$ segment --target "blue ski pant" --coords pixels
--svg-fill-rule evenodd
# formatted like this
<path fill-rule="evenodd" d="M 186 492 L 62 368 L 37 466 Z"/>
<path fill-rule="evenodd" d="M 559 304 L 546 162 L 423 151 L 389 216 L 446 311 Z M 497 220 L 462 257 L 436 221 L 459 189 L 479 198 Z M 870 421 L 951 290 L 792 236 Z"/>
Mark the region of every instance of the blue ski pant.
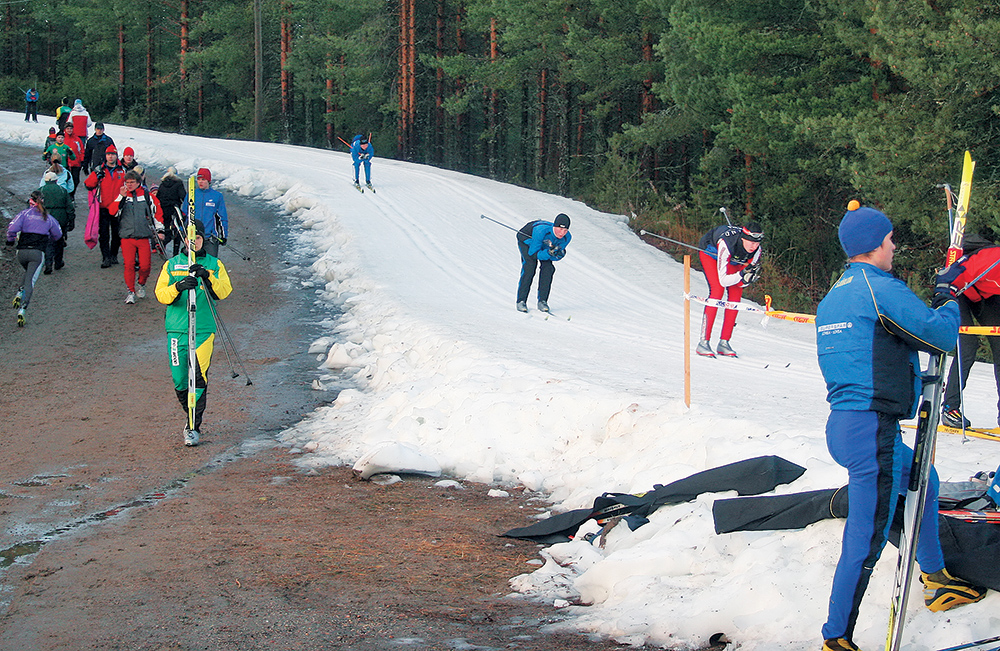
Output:
<path fill-rule="evenodd" d="M 911 449 L 902 442 L 898 421 L 894 417 L 872 411 L 832 411 L 827 422 L 826 431 L 827 446 L 834 460 L 849 471 L 848 491 L 849 511 L 844 531 L 840 558 L 835 572 L 829 606 L 828 619 L 822 629 L 823 639 L 840 638 L 852 639 L 861 601 L 867 588 L 875 564 L 883 549 L 900 494 L 906 491 L 913 454 Z M 922 571 L 932 573 L 945 568 L 938 533 L 938 476 L 932 467 L 923 517 L 921 534 L 917 542 L 916 556 Z"/>
<path fill-rule="evenodd" d="M 550 294 L 555 268 L 552 260 L 538 260 L 536 256 L 529 255 L 529 244 L 518 234 L 517 241 L 522 260 L 522 264 L 517 293 L 517 302 L 526 302 L 538 267 L 540 267 L 540 271 L 537 294 L 538 300 L 547 302 Z"/>
<path fill-rule="evenodd" d="M 366 184 L 371 182 L 371 161 L 367 159 L 363 161 L 359 160 L 354 162 L 354 179 L 355 183 L 359 182 L 360 167 L 363 163 L 364 167 Z"/>

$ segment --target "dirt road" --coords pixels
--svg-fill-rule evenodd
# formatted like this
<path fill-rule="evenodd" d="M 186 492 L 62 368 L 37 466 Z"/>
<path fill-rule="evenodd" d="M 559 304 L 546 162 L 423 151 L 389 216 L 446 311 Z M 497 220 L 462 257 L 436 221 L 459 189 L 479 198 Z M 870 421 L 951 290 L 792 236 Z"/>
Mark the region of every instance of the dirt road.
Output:
<path fill-rule="evenodd" d="M 534 568 L 535 545 L 496 537 L 495 533 L 524 524 L 537 505 L 521 493 L 508 500 L 486 497 L 488 486 L 468 484 L 461 490 L 433 487 L 433 481 L 413 478 L 387 487 L 355 480 L 347 468 L 301 471 L 287 450 L 274 444 L 274 435 L 334 395 L 310 390 L 316 362 L 306 351 L 324 314 L 300 286 L 300 262 L 284 244 L 291 226 L 268 207 L 230 197 L 231 242 L 249 261 L 224 248 L 221 255 L 233 278 L 234 294 L 219 306 L 254 383 L 233 378 L 219 345 L 213 361 L 202 446 L 184 448 L 180 433 L 186 417 L 174 397 L 167 367 L 162 307 L 151 297 L 126 306 L 121 265 L 101 270 L 99 253 L 82 245 L 85 202 L 82 190 L 77 197 L 79 227 L 71 234 L 64 269 L 40 278 L 24 329 L 17 328 L 9 301 L 21 279 L 10 248 L 0 252 L 0 529 L 0 651 L 260 649 L 611 649 L 616 644 L 542 633 L 545 625 L 561 618 L 550 606 L 506 598 L 508 578 Z M 0 144 L 0 225 L 16 213 L 42 173 L 35 151 Z"/>

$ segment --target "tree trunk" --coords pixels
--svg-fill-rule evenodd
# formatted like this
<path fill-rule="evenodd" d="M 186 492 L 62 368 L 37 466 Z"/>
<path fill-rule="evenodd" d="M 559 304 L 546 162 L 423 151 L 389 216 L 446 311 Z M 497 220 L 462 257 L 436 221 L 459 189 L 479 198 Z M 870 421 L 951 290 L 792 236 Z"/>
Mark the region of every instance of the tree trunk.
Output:
<path fill-rule="evenodd" d="M 547 131 L 548 71 L 544 68 L 540 71 L 538 85 L 538 121 L 535 170 L 535 182 L 540 183 L 546 176 L 546 164 L 547 152 L 546 143 L 548 135 Z"/>
<path fill-rule="evenodd" d="M 416 56 L 415 47 L 415 0 L 400 0 L 400 40 L 399 63 L 399 105 L 400 111 L 398 131 L 398 155 L 405 160 L 409 160 L 412 154 L 413 140 L 413 130 L 415 118 L 415 60 Z"/>
<path fill-rule="evenodd" d="M 126 69 L 125 62 L 125 25 L 121 21 L 118 25 L 118 66 L 119 70 L 118 79 L 118 112 L 124 118 L 126 113 L 125 100 L 125 73 Z"/>
<path fill-rule="evenodd" d="M 456 116 L 455 124 L 456 132 L 455 136 L 456 146 L 456 168 L 469 173 L 471 160 L 469 143 L 468 124 L 468 112 L 464 111 Z M 456 47 L 459 55 L 463 55 L 466 51 L 466 43 L 463 25 L 464 13 L 464 3 L 459 3 L 456 12 Z M 455 81 L 454 93 L 458 98 L 463 93 L 466 85 L 463 77 L 459 76 Z"/>
<path fill-rule="evenodd" d="M 498 177 L 499 167 L 498 161 L 499 153 L 498 148 L 499 136 L 498 132 L 500 123 L 499 108 L 499 95 L 497 89 L 488 89 L 489 97 L 489 115 L 488 120 L 489 136 L 487 144 L 488 148 L 487 152 L 489 176 L 494 179 Z M 496 64 L 498 57 L 498 35 L 497 18 L 493 15 L 490 22 L 489 56 L 491 63 Z"/>
<path fill-rule="evenodd" d="M 188 0 L 180 0 L 180 32 L 179 75 L 180 79 L 179 88 L 179 96 L 178 125 L 180 133 L 186 133 L 188 129 L 187 118 L 187 97 L 188 73 L 186 65 L 186 60 L 189 47 L 188 36 L 189 25 Z"/>
<path fill-rule="evenodd" d="M 262 137 L 264 105 L 263 84 L 263 69 L 262 16 L 261 0 L 254 0 L 254 32 L 255 36 L 254 59 L 254 139 L 259 141 Z"/>
<path fill-rule="evenodd" d="M 290 130 L 292 106 L 291 97 L 291 74 L 286 67 L 291 46 L 291 27 L 289 22 L 292 4 L 287 2 L 282 5 L 283 11 L 280 28 L 281 32 L 280 57 L 281 71 L 280 75 L 281 91 L 281 105 L 284 133 L 284 142 L 290 142 Z"/>
<path fill-rule="evenodd" d="M 436 69 L 435 86 L 435 104 L 433 141 L 431 145 L 431 153 L 432 161 L 438 165 L 443 165 L 445 160 L 445 119 L 444 110 L 445 76 L 443 68 L 439 65 Z M 436 58 L 440 61 L 445 55 L 444 49 L 445 39 L 445 0 L 438 0 L 435 26 L 436 44 Z"/>
<path fill-rule="evenodd" d="M 153 96 L 155 80 L 154 75 L 154 28 L 151 14 L 147 14 L 146 27 L 147 32 L 146 37 L 147 48 L 146 57 L 146 84 L 145 119 L 147 124 L 151 124 L 153 120 Z"/>

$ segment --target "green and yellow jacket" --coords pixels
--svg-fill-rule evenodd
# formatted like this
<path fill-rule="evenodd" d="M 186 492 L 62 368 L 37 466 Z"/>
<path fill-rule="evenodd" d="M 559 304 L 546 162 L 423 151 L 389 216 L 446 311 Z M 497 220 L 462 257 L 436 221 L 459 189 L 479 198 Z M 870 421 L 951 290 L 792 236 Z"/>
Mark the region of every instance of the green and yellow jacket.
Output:
<path fill-rule="evenodd" d="M 179 292 L 173 285 L 189 275 L 189 264 L 187 252 L 166 260 L 163 266 L 156 285 L 155 294 L 158 301 L 166 305 L 165 324 L 167 332 L 188 332 L 188 298 L 185 292 Z M 196 255 L 196 261 L 209 271 L 209 281 L 216 300 L 222 300 L 232 292 L 232 286 L 227 272 L 222 261 L 200 250 Z M 216 323 L 206 297 L 204 283 L 199 281 L 196 304 L 196 334 L 212 334 L 216 332 Z"/>

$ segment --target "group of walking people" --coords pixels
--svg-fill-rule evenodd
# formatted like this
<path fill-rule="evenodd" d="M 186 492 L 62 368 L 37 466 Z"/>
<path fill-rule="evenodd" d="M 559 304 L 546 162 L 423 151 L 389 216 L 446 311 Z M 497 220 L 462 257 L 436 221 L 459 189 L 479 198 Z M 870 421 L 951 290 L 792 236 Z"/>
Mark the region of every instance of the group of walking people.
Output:
<path fill-rule="evenodd" d="M 195 333 L 195 406 L 183 428 L 183 441 L 186 446 L 197 445 L 206 404 L 207 380 L 216 329 L 214 301 L 226 298 L 233 289 L 226 267 L 218 258 L 219 247 L 227 243 L 228 216 L 224 195 L 211 187 L 212 177 L 210 168 L 197 169 L 193 198 L 195 223 L 193 265 L 188 252 L 188 188 L 171 166 L 158 184 L 147 185 L 145 169 L 136 162 L 133 147 L 125 147 L 121 153 L 100 122 L 92 123 L 78 99 L 73 108 L 58 112 L 58 125 L 51 129 L 42 154 L 47 165 L 40 187 L 32 192 L 27 205 L 8 225 L 5 244 L 17 247 L 16 259 L 24 271 L 22 284 L 12 299 L 19 327 L 24 327 L 39 277 L 65 268 L 66 236 L 76 227 L 75 191 L 81 180 L 88 196 L 88 214 L 85 241 L 90 248 L 100 245 L 102 269 L 122 263 L 126 305 L 146 297 L 154 252 L 159 252 L 165 260 L 155 287 L 155 298 L 166 307 L 167 353 L 177 398 L 183 409 L 188 410 L 188 293 L 195 292 L 197 307 Z M 60 165 L 68 161 L 70 172 Z M 86 138 L 90 126 L 95 134 Z"/>

